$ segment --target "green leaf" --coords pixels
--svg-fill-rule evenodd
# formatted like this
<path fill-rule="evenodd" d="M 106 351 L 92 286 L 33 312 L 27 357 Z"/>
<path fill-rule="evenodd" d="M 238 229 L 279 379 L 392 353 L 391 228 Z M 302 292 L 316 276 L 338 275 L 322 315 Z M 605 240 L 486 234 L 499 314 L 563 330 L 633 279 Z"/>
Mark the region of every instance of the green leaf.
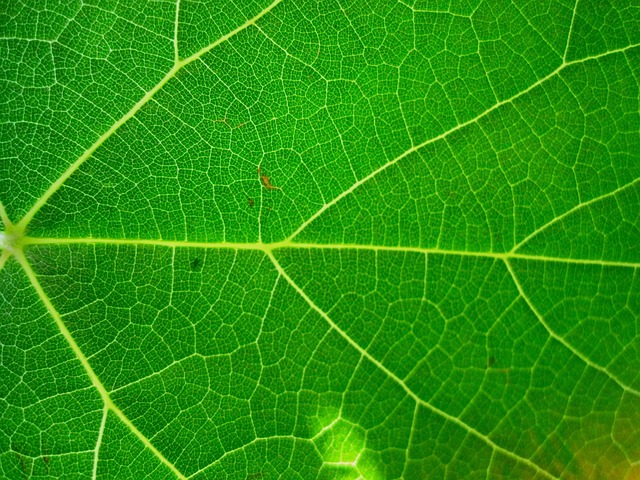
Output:
<path fill-rule="evenodd" d="M 631 479 L 640 476 L 640 10 L 629 0 L 541 0 L 536 2 L 411 0 L 398 2 L 253 0 L 249 2 L 139 1 L 34 2 L 10 1 L 2 9 L 0 214 L 0 476 L 4 478 L 383 479 L 406 478 Z"/>

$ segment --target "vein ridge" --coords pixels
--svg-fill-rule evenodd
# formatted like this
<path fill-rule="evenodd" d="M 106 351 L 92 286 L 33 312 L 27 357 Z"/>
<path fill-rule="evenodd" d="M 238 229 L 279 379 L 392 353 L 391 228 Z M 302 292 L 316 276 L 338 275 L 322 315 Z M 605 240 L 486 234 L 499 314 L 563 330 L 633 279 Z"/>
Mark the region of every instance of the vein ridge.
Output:
<path fill-rule="evenodd" d="M 111 245 L 152 246 L 168 248 L 193 248 L 243 250 L 257 250 L 267 253 L 279 249 L 325 249 L 403 252 L 412 252 L 424 254 L 449 255 L 501 259 L 522 259 L 545 262 L 581 264 L 608 267 L 640 268 L 640 263 L 603 260 L 556 257 L 519 253 L 513 251 L 505 252 L 491 252 L 456 250 L 450 250 L 433 247 L 392 246 L 357 244 L 320 244 L 285 241 L 271 243 L 207 242 L 140 239 L 96 238 L 61 238 L 23 237 L 22 242 L 23 246 L 36 245 L 62 245 L 81 244 L 94 245 L 101 244 Z"/>

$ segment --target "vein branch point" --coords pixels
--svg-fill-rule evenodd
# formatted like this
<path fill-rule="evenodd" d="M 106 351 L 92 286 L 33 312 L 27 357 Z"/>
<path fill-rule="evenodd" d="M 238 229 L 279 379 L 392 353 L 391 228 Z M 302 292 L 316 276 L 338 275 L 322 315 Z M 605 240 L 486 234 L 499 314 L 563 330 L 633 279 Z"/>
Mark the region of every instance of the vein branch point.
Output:
<path fill-rule="evenodd" d="M 13 225 L 7 225 L 6 230 L 0 232 L 0 249 L 8 252 L 11 254 L 15 254 L 22 249 L 23 240 L 24 236 L 22 229 L 17 228 Z"/>

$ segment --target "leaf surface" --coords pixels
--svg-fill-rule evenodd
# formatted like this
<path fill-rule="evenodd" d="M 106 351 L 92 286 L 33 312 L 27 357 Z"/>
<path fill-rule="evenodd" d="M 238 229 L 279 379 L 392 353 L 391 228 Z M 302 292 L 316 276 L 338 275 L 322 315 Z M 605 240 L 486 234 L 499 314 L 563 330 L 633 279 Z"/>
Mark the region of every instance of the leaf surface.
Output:
<path fill-rule="evenodd" d="M 176 2 L 143 0 L 136 2 L 14 2 L 1 12 L 3 57 L 0 183 L 0 476 L 8 478 L 354 479 L 492 478 L 562 479 L 637 478 L 640 466 L 640 10 L 630 2 L 545 1 L 385 2 Z"/>

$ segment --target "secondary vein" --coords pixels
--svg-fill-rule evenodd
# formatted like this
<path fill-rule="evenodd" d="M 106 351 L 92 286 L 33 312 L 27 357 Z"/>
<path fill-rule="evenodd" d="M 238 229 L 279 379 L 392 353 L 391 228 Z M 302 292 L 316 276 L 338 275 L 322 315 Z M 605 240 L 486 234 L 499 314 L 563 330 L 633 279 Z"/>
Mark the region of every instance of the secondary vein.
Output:
<path fill-rule="evenodd" d="M 80 362 L 93 385 L 100 395 L 106 408 L 112 411 L 149 450 L 181 480 L 186 480 L 185 476 L 151 443 L 147 437 L 138 430 L 128 418 L 112 401 L 107 390 L 93 370 L 88 360 L 65 325 L 59 312 L 56 310 L 48 296 L 42 287 L 35 273 L 23 252 L 20 250 L 15 253 L 16 258 L 21 265 L 34 289 L 37 293 L 41 301 L 53 319 L 61 333 Z"/>
<path fill-rule="evenodd" d="M 592 361 L 553 330 L 535 306 L 529 297 L 526 293 L 511 264 L 506 258 L 505 264 L 519 293 L 519 294 L 552 338 L 559 342 L 573 354 L 581 360 L 588 366 L 603 373 L 611 379 L 623 390 L 640 398 L 640 391 L 626 384 L 606 368 Z"/>
<path fill-rule="evenodd" d="M 63 173 L 45 192 L 17 224 L 22 231 L 26 231 L 26 227 L 35 215 L 82 164 L 109 138 L 123 125 L 130 119 L 171 79 L 183 68 L 214 48 L 252 25 L 279 4 L 283 0 L 275 0 L 258 14 L 235 29 L 184 60 L 179 60 L 176 56 L 174 65 L 164 77 L 150 90 L 121 118 L 115 123 L 102 135 L 74 162 Z M 174 55 L 177 55 L 177 43 L 174 47 Z"/>
<path fill-rule="evenodd" d="M 639 178 L 627 184 L 619 187 L 611 191 L 587 201 L 582 202 L 560 215 L 554 218 L 535 230 L 522 240 L 516 244 L 514 246 L 511 251 L 514 252 L 526 244 L 530 240 L 543 231 L 570 215 L 584 207 L 598 202 L 614 195 L 640 182 L 640 178 Z"/>
<path fill-rule="evenodd" d="M 626 51 L 626 50 L 640 46 L 635 44 L 623 48 L 569 62 L 563 62 L 556 69 L 527 88 L 507 99 L 498 102 L 475 117 L 452 128 L 417 145 L 413 146 L 398 156 L 382 165 L 368 175 L 357 181 L 353 185 L 320 208 L 297 228 L 286 240 L 292 240 L 325 211 L 356 189 L 399 161 L 413 153 L 430 144 L 446 138 L 453 133 L 477 122 L 481 119 L 502 106 L 510 103 L 534 89 L 557 75 L 561 71 L 569 66 L 596 59 L 605 56 Z"/>
<path fill-rule="evenodd" d="M 482 441 L 488 445 L 495 451 L 497 451 L 519 462 L 524 463 L 545 477 L 551 479 L 555 478 L 547 471 L 529 459 L 521 456 L 502 447 L 495 443 L 491 439 L 460 419 L 443 411 L 420 398 L 403 380 L 398 377 L 362 347 L 343 330 L 319 307 L 314 302 L 304 291 L 287 273 L 279 263 L 272 252 L 267 252 L 267 254 L 282 277 L 284 277 L 293 289 L 304 299 L 307 304 L 323 318 L 330 326 L 334 330 L 364 357 L 366 358 L 404 390 L 415 402 L 420 404 L 449 421 L 457 425 L 469 433 Z"/>

